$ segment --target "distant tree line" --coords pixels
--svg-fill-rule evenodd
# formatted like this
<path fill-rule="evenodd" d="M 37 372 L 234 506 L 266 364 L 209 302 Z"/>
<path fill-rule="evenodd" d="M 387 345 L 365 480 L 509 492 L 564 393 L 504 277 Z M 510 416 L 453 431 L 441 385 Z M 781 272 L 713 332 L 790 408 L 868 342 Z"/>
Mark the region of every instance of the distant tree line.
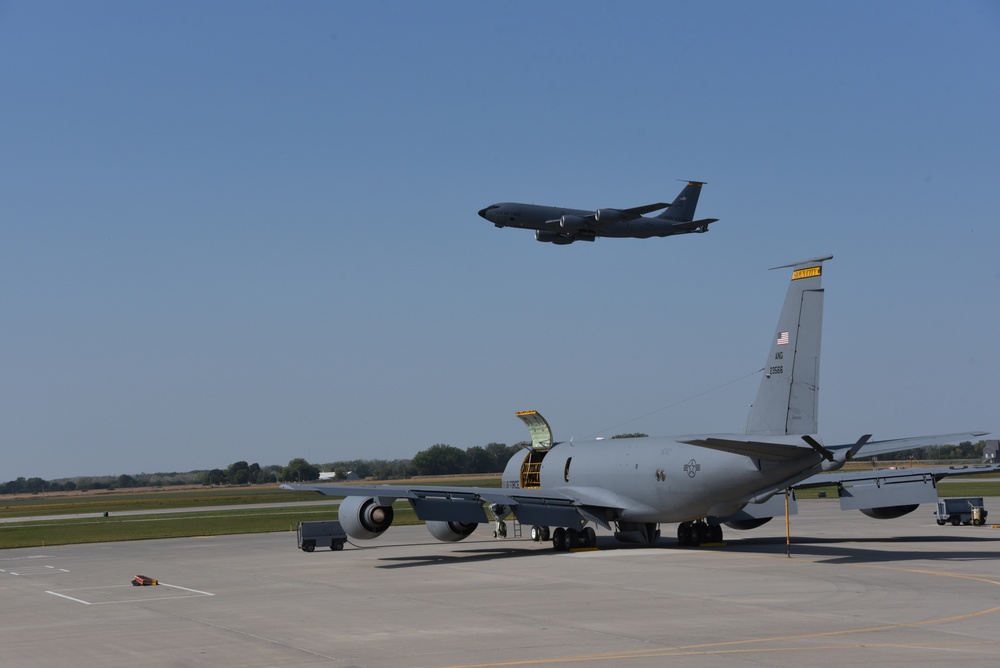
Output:
<path fill-rule="evenodd" d="M 501 472 L 508 459 L 520 448 L 520 443 L 510 446 L 500 443 L 491 443 L 486 446 L 473 446 L 465 450 L 440 443 L 418 453 L 411 459 L 383 460 L 349 460 L 317 465 L 300 458 L 291 459 L 287 466 L 251 464 L 245 461 L 234 462 L 225 469 L 212 469 L 185 473 L 123 474 L 118 476 L 86 477 L 48 481 L 41 478 L 18 478 L 0 485 L 0 494 L 18 494 L 63 491 L 87 491 L 194 484 L 211 485 L 238 485 L 271 484 L 278 482 L 305 482 L 317 480 L 321 471 L 334 471 L 341 480 L 350 473 L 359 478 L 392 479 L 403 479 L 414 476 Z"/>
<path fill-rule="evenodd" d="M 350 474 L 362 479 L 402 479 L 419 476 L 494 473 L 502 472 L 508 460 L 527 443 L 513 444 L 491 443 L 485 446 L 473 446 L 464 450 L 445 444 L 436 444 L 418 453 L 411 459 L 383 460 L 347 460 L 315 465 L 300 457 L 290 460 L 287 466 L 250 464 L 245 461 L 234 462 L 226 468 L 183 473 L 123 474 L 118 476 L 86 477 L 49 481 L 39 478 L 20 478 L 0 484 L 0 494 L 18 494 L 60 491 L 78 491 L 183 485 L 187 484 L 230 485 L 272 484 L 276 482 L 305 482 L 317 480 L 321 471 L 335 471 L 337 479 L 344 479 Z M 956 445 L 932 446 L 879 455 L 879 460 L 903 460 L 912 459 L 924 461 L 981 460 L 986 441 L 964 441 Z M 618 434 L 611 439 L 645 437 L 646 433 Z"/>
<path fill-rule="evenodd" d="M 911 459 L 925 461 L 967 459 L 982 460 L 986 441 L 981 441 L 974 443 L 970 441 L 964 441 L 956 445 L 927 446 L 910 450 L 881 454 L 877 456 L 877 460 L 906 460 Z M 861 457 L 858 459 L 873 459 Z"/>
<path fill-rule="evenodd" d="M 16 494 L 65 491 L 80 491 L 142 487 L 174 486 L 199 483 L 200 472 L 190 472 L 188 473 L 160 473 L 111 476 L 83 477 L 71 479 L 63 479 L 48 481 L 38 477 L 26 478 L 22 477 L 0 484 L 0 494 Z"/>

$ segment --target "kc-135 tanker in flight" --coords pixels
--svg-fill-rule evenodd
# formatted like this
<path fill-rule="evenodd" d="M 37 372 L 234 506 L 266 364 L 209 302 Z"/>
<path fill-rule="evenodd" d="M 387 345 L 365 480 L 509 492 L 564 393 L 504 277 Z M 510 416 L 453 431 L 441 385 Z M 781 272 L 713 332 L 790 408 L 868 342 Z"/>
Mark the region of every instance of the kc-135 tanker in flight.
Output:
<path fill-rule="evenodd" d="M 842 509 L 856 509 L 875 519 L 891 519 L 913 511 L 922 503 L 937 502 L 937 481 L 947 476 L 1000 470 L 1000 465 L 841 472 L 843 465 L 852 458 L 978 438 L 984 431 L 876 441 L 867 433 L 853 443 L 825 445 L 818 434 L 819 365 L 824 291 L 820 284 L 828 255 L 779 267 L 791 269 L 791 279 L 776 329 L 771 336 L 759 388 L 743 435 L 714 433 L 672 437 L 556 442 L 546 421 L 535 410 L 517 413 L 530 430 L 532 442 L 509 460 L 502 477 L 502 488 L 439 487 L 432 485 L 287 485 L 283 487 L 345 497 L 339 508 L 339 519 L 347 534 L 356 539 L 373 539 L 385 532 L 393 522 L 393 502 L 405 499 L 435 538 L 444 541 L 461 541 L 487 520 L 486 507 L 496 522 L 495 536 L 506 536 L 505 519 L 512 514 L 520 524 L 530 526 L 533 540 L 551 540 L 557 551 L 596 544 L 594 525 L 612 530 L 620 541 L 652 544 L 660 538 L 660 524 L 677 522 L 677 539 L 682 546 L 721 541 L 724 525 L 737 530 L 752 529 L 785 512 L 785 490 L 836 484 Z"/>
<path fill-rule="evenodd" d="M 598 237 L 637 238 L 663 237 L 681 234 L 708 232 L 708 225 L 719 220 L 714 218 L 693 220 L 703 182 L 690 181 L 671 204 L 661 202 L 627 209 L 606 208 L 586 210 L 507 202 L 490 205 L 477 213 L 497 227 L 514 227 L 535 230 L 536 241 L 565 245 L 578 241 L 593 241 Z M 644 215 L 662 209 L 667 209 L 656 217 L 648 218 Z"/>

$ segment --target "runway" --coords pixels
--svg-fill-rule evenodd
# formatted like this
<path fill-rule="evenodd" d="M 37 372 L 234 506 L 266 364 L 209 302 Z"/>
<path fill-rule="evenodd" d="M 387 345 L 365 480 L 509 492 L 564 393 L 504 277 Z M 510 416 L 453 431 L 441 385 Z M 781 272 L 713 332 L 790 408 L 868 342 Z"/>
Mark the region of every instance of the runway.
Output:
<path fill-rule="evenodd" d="M 300 552 L 293 533 L 127 542 L 0 551 L 0 642 L 4 665 L 65 668 L 155 666 L 362 666 L 366 667 L 571 666 L 797 666 L 942 665 L 995 666 L 1000 658 L 1000 528 L 936 526 L 931 504 L 897 520 L 875 521 L 856 512 L 842 513 L 834 500 L 799 501 L 800 514 L 792 518 L 792 556 L 785 556 L 784 523 L 779 519 L 751 532 L 726 531 L 726 548 L 678 548 L 671 536 L 653 547 L 623 546 L 601 532 L 599 551 L 559 553 L 525 538 L 495 541 L 488 526 L 460 544 L 437 543 L 421 526 L 391 528 L 383 538 L 341 551 Z M 128 583 L 137 572 L 160 580 L 159 587 L 133 587 Z M 985 506 L 1000 518 L 1000 498 L 988 498 Z"/>

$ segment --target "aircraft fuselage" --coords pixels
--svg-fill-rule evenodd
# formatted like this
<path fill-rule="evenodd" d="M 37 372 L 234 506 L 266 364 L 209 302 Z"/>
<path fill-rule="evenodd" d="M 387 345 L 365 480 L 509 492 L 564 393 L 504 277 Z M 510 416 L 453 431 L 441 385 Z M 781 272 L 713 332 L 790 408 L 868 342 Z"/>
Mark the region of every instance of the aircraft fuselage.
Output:
<path fill-rule="evenodd" d="M 662 237 L 683 233 L 677 229 L 675 221 L 640 216 L 630 220 L 587 223 L 575 228 L 571 225 L 574 219 L 583 221 L 595 214 L 595 210 L 584 210 L 519 203 L 505 202 L 490 206 L 480 211 L 479 215 L 499 228 L 510 227 L 562 234 L 578 233 L 582 239 L 588 235 L 617 238 L 639 238 Z M 569 227 L 564 227 L 563 221 L 569 221 Z"/>
<path fill-rule="evenodd" d="M 537 489 L 558 491 L 561 487 L 571 487 L 578 495 L 582 489 L 595 496 L 593 505 L 622 509 L 616 520 L 658 523 L 689 521 L 708 516 L 726 516 L 739 510 L 754 494 L 819 465 L 820 456 L 806 453 L 802 458 L 782 463 L 763 461 L 743 455 L 693 446 L 668 438 L 636 438 L 560 443 L 544 454 L 538 467 Z M 502 481 L 505 490 L 522 488 L 524 463 L 527 457 L 539 454 L 523 452 L 514 455 L 506 466 Z M 533 488 L 530 482 L 524 489 Z"/>

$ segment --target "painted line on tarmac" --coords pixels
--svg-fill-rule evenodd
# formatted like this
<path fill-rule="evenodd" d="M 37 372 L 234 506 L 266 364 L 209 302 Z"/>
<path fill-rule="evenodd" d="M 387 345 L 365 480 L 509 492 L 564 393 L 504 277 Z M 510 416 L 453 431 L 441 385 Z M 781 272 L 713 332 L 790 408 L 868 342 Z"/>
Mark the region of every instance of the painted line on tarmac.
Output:
<path fill-rule="evenodd" d="M 959 641 L 935 643 L 876 642 L 853 645 L 748 647 L 740 648 L 739 645 L 801 641 L 821 638 L 919 628 L 930 625 L 948 623 L 1000 612 L 1000 606 L 958 615 L 918 621 L 781 636 L 771 636 L 685 646 L 668 646 L 638 650 L 557 657 L 458 665 L 447 668 L 497 668 L 526 665 L 564 664 L 596 661 L 640 659 L 687 656 L 803 651 L 867 650 L 890 647 L 910 647 L 916 649 L 936 649 L 940 650 L 973 647 L 997 647 L 1000 641 Z M 1000 581 L 984 576 L 945 573 L 918 569 L 866 564 L 844 564 L 851 567 L 880 569 L 922 575 L 968 580 L 1000 587 Z M 817 564 L 822 562 L 807 562 L 802 564 Z"/>
<path fill-rule="evenodd" d="M 212 597 L 216 595 L 208 592 L 161 582 L 157 586 L 180 590 L 191 593 L 188 595 L 164 596 L 105 601 L 89 601 L 57 591 L 46 590 L 44 593 L 86 605 L 103 605 L 143 603 L 160 600 L 174 600 L 201 597 Z M 133 587 L 133 585 L 111 585 L 113 586 L 94 587 L 64 590 L 62 591 L 77 592 L 113 589 L 128 587 Z"/>

